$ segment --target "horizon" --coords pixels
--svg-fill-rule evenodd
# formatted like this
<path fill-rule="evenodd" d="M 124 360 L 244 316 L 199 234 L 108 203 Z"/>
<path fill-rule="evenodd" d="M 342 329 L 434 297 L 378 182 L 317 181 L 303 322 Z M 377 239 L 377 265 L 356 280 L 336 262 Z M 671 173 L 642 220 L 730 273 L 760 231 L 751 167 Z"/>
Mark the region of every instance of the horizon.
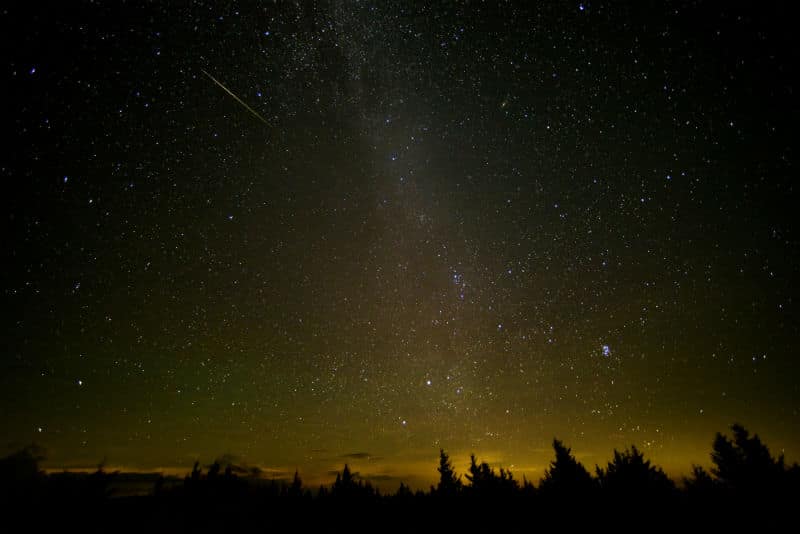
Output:
<path fill-rule="evenodd" d="M 115 464 L 104 458 L 103 462 L 63 465 L 55 465 L 46 458 L 42 461 L 42 470 L 48 474 L 68 473 L 91 474 L 101 467 L 106 472 L 124 474 L 163 476 L 180 480 L 189 475 L 195 462 L 199 462 L 201 468 L 206 470 L 215 462 L 219 462 L 224 469 L 227 465 L 235 466 L 237 475 L 248 479 L 289 483 L 296 471 L 307 487 L 331 486 L 345 465 L 349 466 L 355 479 L 367 481 L 382 491 L 394 491 L 401 482 L 414 491 L 418 490 L 427 491 L 438 479 L 437 469 L 439 454 L 439 449 L 432 451 L 428 460 L 416 457 L 410 462 L 403 462 L 401 458 L 388 458 L 363 452 L 334 455 L 324 455 L 314 464 L 316 468 L 253 462 L 230 453 L 218 455 L 211 459 L 196 458 L 185 465 L 137 467 L 131 464 Z M 605 468 L 607 462 L 612 461 L 614 450 L 623 451 L 635 446 L 653 465 L 662 469 L 670 479 L 680 486 L 685 478 L 691 476 L 693 467 L 698 466 L 708 470 L 712 464 L 710 451 L 715 432 L 710 437 L 704 460 L 675 463 L 661 461 L 662 455 L 634 443 L 609 450 L 606 458 L 598 458 L 592 453 L 582 453 L 567 443 L 577 461 L 583 464 L 594 477 L 597 467 Z M 512 458 L 500 457 L 498 453 L 483 455 L 476 451 L 469 452 L 444 450 L 450 458 L 456 473 L 461 476 L 467 473 L 470 462 L 470 455 L 474 453 L 478 462 L 487 462 L 493 469 L 506 468 L 520 483 L 524 479 L 538 486 L 554 458 L 552 446 L 547 451 L 536 450 L 540 457 L 547 457 L 546 463 L 535 465 L 515 463 Z M 771 449 L 769 440 L 756 431 L 752 433 L 762 439 L 775 457 L 784 457 L 787 466 L 797 463 L 797 459 L 786 455 L 785 450 Z M 719 432 L 723 435 L 728 435 L 731 426 Z M 410 463 L 415 469 L 403 471 Z M 258 475 L 248 472 L 257 467 Z"/>

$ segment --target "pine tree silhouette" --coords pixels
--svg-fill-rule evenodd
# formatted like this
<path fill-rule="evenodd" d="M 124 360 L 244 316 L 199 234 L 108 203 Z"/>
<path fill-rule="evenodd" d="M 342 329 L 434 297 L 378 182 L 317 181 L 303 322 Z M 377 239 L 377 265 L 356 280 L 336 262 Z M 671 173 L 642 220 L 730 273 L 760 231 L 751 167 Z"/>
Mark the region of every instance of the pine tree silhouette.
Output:
<path fill-rule="evenodd" d="M 569 494 L 574 497 L 584 497 L 594 489 L 595 483 L 590 474 L 582 464 L 577 461 L 571 453 L 570 449 L 557 439 L 553 439 L 553 446 L 555 453 L 555 460 L 551 462 L 550 468 L 545 471 L 545 475 L 540 484 L 540 490 L 547 495 L 560 495 Z"/>
<path fill-rule="evenodd" d="M 716 480 L 701 466 L 694 465 L 692 469 L 692 473 L 690 477 L 684 478 L 684 485 L 689 495 L 694 498 L 701 499 L 707 499 L 711 497 L 718 487 Z"/>
<path fill-rule="evenodd" d="M 411 491 L 408 486 L 401 482 L 397 491 L 395 494 L 395 498 L 400 500 L 407 501 L 413 498 L 414 494 Z"/>
<path fill-rule="evenodd" d="M 295 470 L 293 480 L 291 484 L 287 490 L 287 496 L 296 498 L 304 496 L 302 480 L 299 475 L 298 470 Z"/>
<path fill-rule="evenodd" d="M 460 476 L 457 476 L 455 472 L 449 457 L 443 449 L 440 449 L 440 457 L 439 466 L 437 469 L 440 475 L 439 483 L 435 489 L 435 493 L 440 496 L 452 497 L 456 495 L 461 491 L 462 485 Z"/>
<path fill-rule="evenodd" d="M 359 493 L 359 486 L 354 479 L 348 464 L 345 465 L 341 474 L 337 473 L 336 479 L 331 489 L 331 495 L 334 496 L 346 498 L 351 498 L 355 496 Z"/>
<path fill-rule="evenodd" d="M 609 463 L 605 471 L 597 466 L 597 476 L 600 486 L 607 494 L 615 495 L 623 495 L 630 498 L 639 499 L 663 497 L 672 493 L 675 488 L 674 484 L 659 467 L 652 466 L 650 460 L 645 460 L 643 455 L 634 445 L 628 450 L 621 452 L 614 450 L 614 459 Z"/>
<path fill-rule="evenodd" d="M 507 496 L 516 492 L 519 488 L 518 484 L 511 472 L 502 468 L 499 471 L 499 476 L 485 461 L 478 465 L 474 454 L 472 454 L 469 472 L 466 477 L 470 482 L 470 491 L 473 495 L 489 498 L 495 498 L 503 496 Z"/>
<path fill-rule="evenodd" d="M 733 441 L 718 432 L 715 437 L 711 458 L 714 465 L 711 470 L 718 484 L 724 488 L 742 492 L 760 492 L 769 491 L 777 488 L 783 483 L 787 473 L 782 454 L 775 460 L 771 455 L 767 446 L 762 443 L 758 435 L 750 436 L 749 432 L 742 426 L 734 423 L 731 428 L 733 432 Z"/>

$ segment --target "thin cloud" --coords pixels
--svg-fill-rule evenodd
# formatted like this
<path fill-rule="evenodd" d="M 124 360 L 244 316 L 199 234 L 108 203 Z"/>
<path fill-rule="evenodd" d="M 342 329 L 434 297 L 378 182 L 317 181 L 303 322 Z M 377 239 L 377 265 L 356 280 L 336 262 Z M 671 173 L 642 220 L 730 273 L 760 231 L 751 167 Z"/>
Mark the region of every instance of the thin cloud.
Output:
<path fill-rule="evenodd" d="M 342 455 L 338 458 L 343 459 L 357 459 L 378 460 L 382 458 L 380 457 L 374 456 L 367 452 L 353 452 L 355 453 L 350 453 Z"/>

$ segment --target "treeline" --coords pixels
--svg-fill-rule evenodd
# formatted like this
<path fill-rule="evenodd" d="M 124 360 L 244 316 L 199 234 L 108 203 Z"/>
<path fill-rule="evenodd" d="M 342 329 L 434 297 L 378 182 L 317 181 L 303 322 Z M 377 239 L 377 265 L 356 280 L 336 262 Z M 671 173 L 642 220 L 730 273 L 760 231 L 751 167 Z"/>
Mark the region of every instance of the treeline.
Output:
<path fill-rule="evenodd" d="M 571 509 L 577 513 L 561 517 L 563 521 L 582 521 L 581 510 L 602 513 L 625 507 L 627 519 L 636 513 L 660 515 L 665 522 L 693 515 L 713 516 L 727 511 L 730 522 L 736 516 L 778 521 L 782 514 L 793 516 L 793 506 L 800 501 L 800 468 L 796 463 L 787 467 L 782 454 L 775 458 L 758 436 L 735 424 L 730 437 L 717 433 L 712 446 L 710 471 L 696 465 L 690 475 L 676 483 L 635 447 L 615 452 L 606 466 L 595 466 L 593 473 L 578 461 L 567 446 L 556 438 L 553 442 L 554 457 L 538 486 L 525 479 L 517 480 L 509 469 L 496 469 L 472 456 L 467 473 L 457 473 L 446 451 L 440 450 L 437 483 L 427 491 L 413 491 L 402 482 L 396 492 L 384 494 L 345 465 L 332 485 L 315 488 L 306 487 L 297 471 L 291 482 L 267 481 L 252 472 L 216 461 L 204 471 L 198 462 L 183 481 L 158 478 L 147 496 L 113 498 L 114 481 L 125 474 L 107 472 L 101 467 L 91 475 L 45 474 L 38 468 L 43 456 L 32 446 L 0 460 L 0 486 L 3 505 L 57 507 L 114 522 L 125 516 L 131 519 L 114 530 L 136 529 L 186 531 L 258 529 L 271 524 L 263 518 L 302 519 L 307 526 L 328 527 L 325 517 L 345 512 L 357 512 L 362 520 L 383 521 L 390 517 L 396 520 L 379 526 L 376 530 L 430 530 L 415 522 L 427 517 L 440 527 L 445 520 L 463 530 L 485 525 L 494 511 L 505 515 L 505 526 L 527 526 L 527 512 L 557 514 Z"/>

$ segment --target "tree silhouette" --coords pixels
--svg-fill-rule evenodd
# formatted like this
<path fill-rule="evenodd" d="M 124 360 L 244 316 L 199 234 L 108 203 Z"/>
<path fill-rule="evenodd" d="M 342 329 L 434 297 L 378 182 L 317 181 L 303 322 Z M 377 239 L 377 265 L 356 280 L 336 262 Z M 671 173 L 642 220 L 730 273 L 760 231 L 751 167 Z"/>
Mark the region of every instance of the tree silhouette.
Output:
<path fill-rule="evenodd" d="M 349 498 L 371 496 L 377 495 L 374 489 L 367 481 L 366 485 L 363 481 L 355 481 L 355 474 L 352 474 L 348 464 L 345 464 L 342 474 L 338 473 L 336 479 L 331 489 L 331 495 L 338 497 Z"/>
<path fill-rule="evenodd" d="M 398 519 L 397 531 L 414 531 L 423 519 L 438 518 L 426 525 L 435 530 L 461 530 L 516 531 L 526 527 L 533 509 L 541 521 L 550 518 L 565 526 L 584 516 L 571 512 L 578 508 L 589 511 L 584 517 L 595 518 L 593 512 L 620 511 L 614 519 L 624 521 L 647 519 L 657 513 L 683 521 L 701 514 L 721 525 L 739 526 L 741 517 L 756 518 L 768 527 L 784 520 L 800 497 L 800 466 L 787 467 L 781 455 L 776 460 L 759 438 L 734 424 L 732 438 L 717 434 L 713 444 L 711 470 L 694 466 L 681 491 L 634 446 L 622 452 L 615 450 L 613 458 L 593 477 L 560 440 L 553 439 L 554 456 L 537 488 L 524 478 L 522 488 L 507 469 L 495 469 L 472 454 L 463 485 L 447 453 L 440 448 L 437 483 L 430 487 L 430 493 L 411 489 L 403 482 L 396 493 L 385 496 L 346 464 L 332 485 L 322 486 L 313 496 L 303 485 L 298 469 L 290 480 L 266 480 L 259 471 L 232 464 L 224 457 L 204 467 L 197 461 L 180 486 L 172 477 L 159 476 L 150 495 L 128 498 L 124 492 L 125 483 L 150 480 L 105 472 L 101 463 L 95 473 L 44 473 L 38 468 L 41 457 L 35 448 L 26 448 L 0 460 L 0 487 L 6 508 L 19 510 L 28 505 L 32 509 L 95 510 L 99 513 L 89 517 L 138 523 L 125 525 L 132 531 L 147 530 L 154 524 L 163 523 L 168 530 L 197 532 L 214 531 L 263 531 L 274 522 L 301 517 L 307 530 L 325 530 L 325 520 L 336 513 L 359 514 L 370 526 L 389 514 Z M 500 516 L 490 513 L 503 510 Z"/>
<path fill-rule="evenodd" d="M 440 449 L 440 457 L 439 466 L 437 469 L 440 475 L 440 479 L 435 491 L 437 495 L 449 497 L 456 496 L 461 490 L 462 486 L 461 477 L 456 475 L 449 457 L 443 449 Z"/>
<path fill-rule="evenodd" d="M 733 440 L 729 439 L 720 433 L 716 434 L 711 455 L 714 466 L 711 470 L 718 484 L 727 489 L 740 491 L 755 492 L 762 492 L 777 488 L 782 483 L 786 473 L 783 454 L 775 460 L 771 455 L 767 446 L 762 443 L 757 434 L 750 437 L 749 433 L 742 425 L 734 424 L 731 428 L 733 432 Z"/>
<path fill-rule="evenodd" d="M 414 495 L 411 491 L 408 486 L 401 482 L 397 491 L 395 494 L 395 498 L 400 500 L 407 501 L 413 499 Z"/>
<path fill-rule="evenodd" d="M 581 463 L 577 461 L 571 453 L 570 449 L 557 439 L 553 439 L 553 446 L 555 453 L 555 460 L 551 462 L 550 468 L 545 471 L 545 475 L 540 484 L 540 490 L 546 495 L 562 495 L 568 493 L 575 497 L 584 496 L 594 489 L 595 483 L 590 474 Z"/>
<path fill-rule="evenodd" d="M 195 461 L 192 469 L 191 473 L 184 478 L 184 490 L 187 492 L 195 492 L 199 491 L 202 475 L 202 470 L 199 461 Z"/>
<path fill-rule="evenodd" d="M 694 465 L 692 469 L 692 473 L 690 477 L 684 478 L 684 485 L 690 496 L 700 499 L 705 499 L 713 495 L 718 486 L 716 480 L 701 466 Z"/>
<path fill-rule="evenodd" d="M 209 465 L 208 471 L 206 477 L 209 481 L 213 481 L 218 477 L 221 470 L 221 466 L 219 462 L 215 461 L 210 467 Z"/>
<path fill-rule="evenodd" d="M 343 470 L 341 474 L 337 473 L 336 479 L 332 488 L 334 492 L 345 492 L 355 486 L 355 482 L 354 481 L 348 464 L 345 464 Z"/>
<path fill-rule="evenodd" d="M 303 485 L 297 469 L 294 474 L 293 480 L 291 484 L 288 489 L 288 496 L 293 497 L 299 497 L 303 496 Z"/>
<path fill-rule="evenodd" d="M 30 445 L 4 458 L 0 459 L 0 476 L 2 480 L 18 482 L 35 479 L 39 477 L 43 474 L 39 468 L 39 464 L 44 458 L 40 448 L 35 445 Z"/>
<path fill-rule="evenodd" d="M 522 495 L 528 497 L 532 497 L 536 494 L 537 490 L 534 484 L 523 475 L 523 480 L 521 488 L 520 486 L 520 491 Z"/>
<path fill-rule="evenodd" d="M 600 486 L 603 490 L 612 495 L 622 495 L 632 498 L 639 499 L 663 497 L 673 492 L 675 488 L 674 484 L 660 468 L 653 466 L 649 460 L 645 460 L 643 455 L 634 445 L 628 450 L 621 452 L 614 450 L 614 458 L 604 470 L 598 466 L 596 470 Z"/>
<path fill-rule="evenodd" d="M 472 494 L 489 498 L 498 497 L 515 493 L 519 488 L 517 481 L 513 479 L 513 476 L 511 472 L 501 468 L 498 475 L 485 461 L 478 465 L 474 454 L 472 454 L 469 472 L 466 477 L 470 482 L 470 490 Z"/>
<path fill-rule="evenodd" d="M 191 480 L 194 481 L 199 481 L 200 477 L 201 477 L 202 469 L 200 468 L 199 461 L 195 461 L 191 474 Z"/>
<path fill-rule="evenodd" d="M 112 493 L 111 483 L 118 477 L 119 472 L 115 471 L 111 473 L 106 472 L 104 468 L 104 461 L 98 465 L 98 469 L 87 478 L 85 486 L 86 497 L 93 500 L 103 500 L 111 497 Z"/>
<path fill-rule="evenodd" d="M 31 445 L 0 459 L 0 497 L 4 500 L 11 498 L 15 499 L 27 496 L 38 489 L 45 480 L 45 474 L 39 469 L 39 464 L 44 458 L 42 451 L 37 445 Z"/>

